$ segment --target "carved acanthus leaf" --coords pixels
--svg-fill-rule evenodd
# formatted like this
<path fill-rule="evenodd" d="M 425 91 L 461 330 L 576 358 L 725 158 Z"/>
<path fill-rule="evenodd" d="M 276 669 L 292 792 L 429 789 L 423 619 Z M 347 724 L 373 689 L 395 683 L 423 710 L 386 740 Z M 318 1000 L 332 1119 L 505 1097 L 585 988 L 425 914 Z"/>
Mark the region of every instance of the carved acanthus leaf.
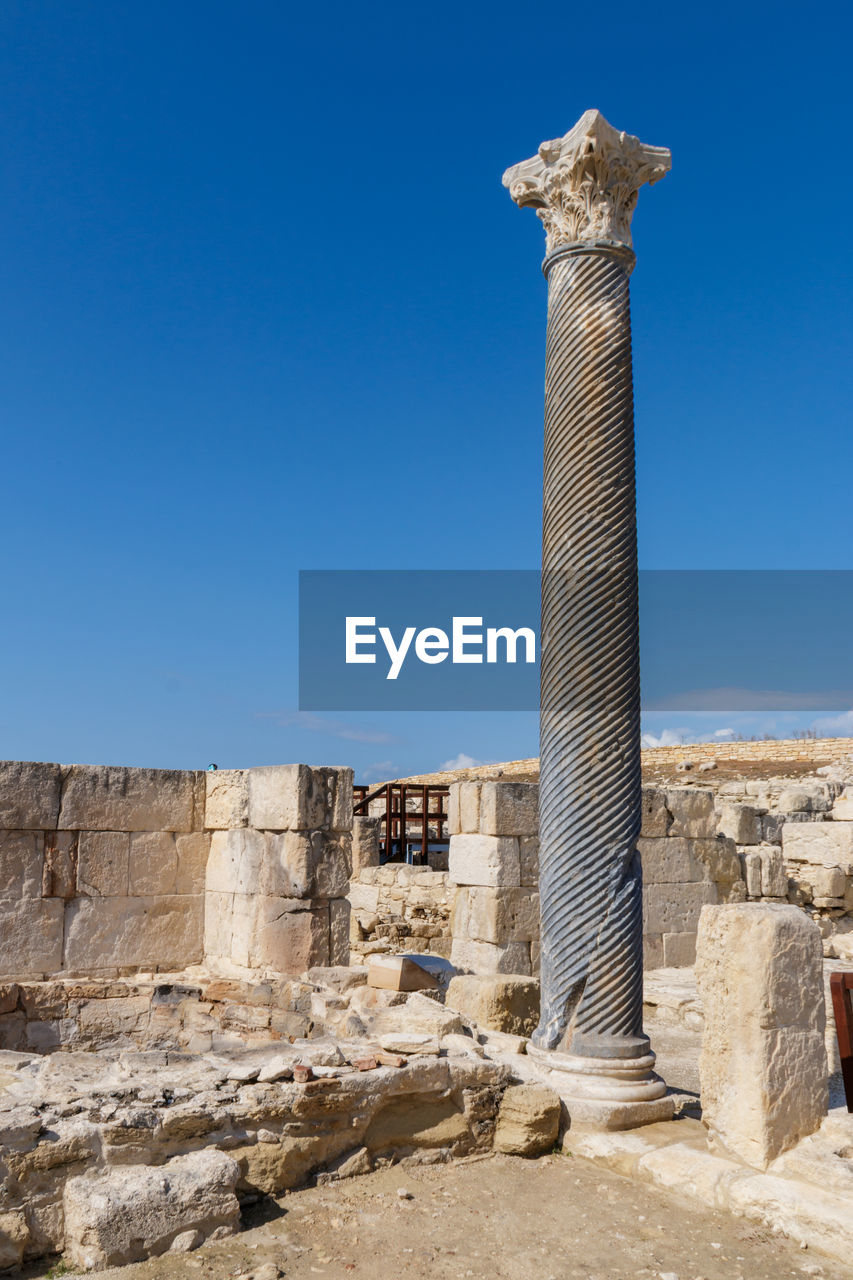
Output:
<path fill-rule="evenodd" d="M 637 137 L 616 131 L 597 110 L 589 110 L 563 138 L 541 143 L 537 156 L 508 169 L 502 179 L 517 205 L 534 207 L 546 230 L 548 252 L 575 241 L 603 240 L 631 246 L 631 219 L 641 184 L 658 182 L 671 168 L 670 150 L 641 144 Z"/>

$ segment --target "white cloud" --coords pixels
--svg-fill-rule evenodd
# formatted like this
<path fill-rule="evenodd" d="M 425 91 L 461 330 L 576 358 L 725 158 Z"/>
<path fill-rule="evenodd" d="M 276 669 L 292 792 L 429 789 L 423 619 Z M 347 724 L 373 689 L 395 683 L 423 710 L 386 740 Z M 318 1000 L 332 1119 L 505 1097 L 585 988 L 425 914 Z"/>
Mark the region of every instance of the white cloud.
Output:
<path fill-rule="evenodd" d="M 259 718 L 270 718 L 283 727 L 291 726 L 345 740 L 375 744 L 394 742 L 393 736 L 386 732 L 335 720 L 328 719 L 305 711 L 282 710 L 258 713 Z"/>
<path fill-rule="evenodd" d="M 460 753 L 455 757 L 440 764 L 439 771 L 455 771 L 477 767 L 491 762 L 486 761 L 474 758 L 464 753 Z"/>
<path fill-rule="evenodd" d="M 722 728 L 713 732 L 712 737 L 715 740 L 723 740 L 729 738 L 733 738 L 735 735 L 735 731 L 730 728 Z"/>
<path fill-rule="evenodd" d="M 813 727 L 820 735 L 825 733 L 829 736 L 848 736 L 853 735 L 853 708 L 836 716 L 830 717 L 820 717 L 815 720 Z"/>
<path fill-rule="evenodd" d="M 681 745 L 685 740 L 684 734 L 679 731 L 669 729 L 665 729 L 658 735 L 647 732 L 643 733 L 641 739 L 641 744 L 643 748 L 677 745 Z"/>
<path fill-rule="evenodd" d="M 380 781 L 385 782 L 393 779 L 396 775 L 395 765 L 393 761 L 388 760 L 374 763 L 361 770 L 358 771 L 359 778 L 367 782 Z"/>

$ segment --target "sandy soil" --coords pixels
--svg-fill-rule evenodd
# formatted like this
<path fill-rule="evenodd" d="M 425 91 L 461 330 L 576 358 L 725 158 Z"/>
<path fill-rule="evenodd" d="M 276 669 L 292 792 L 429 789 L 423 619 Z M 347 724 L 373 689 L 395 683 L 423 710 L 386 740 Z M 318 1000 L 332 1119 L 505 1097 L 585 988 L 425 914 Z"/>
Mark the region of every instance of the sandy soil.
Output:
<path fill-rule="evenodd" d="M 248 1229 L 232 1240 L 203 1248 L 192 1254 L 162 1258 L 99 1274 L 106 1280 L 212 1280 L 249 1275 L 271 1262 L 290 1280 L 359 1280 L 398 1280 L 399 1276 L 427 1280 L 656 1280 L 785 1280 L 789 1277 L 822 1276 L 834 1280 L 853 1280 L 853 1259 L 849 1269 L 738 1219 L 685 1206 L 667 1192 L 640 1186 L 576 1157 L 553 1155 L 532 1162 L 500 1155 L 440 1166 L 397 1166 L 332 1186 L 296 1191 L 247 1211 Z M 47 1265 L 27 1269 L 30 1277 L 51 1275 Z"/>

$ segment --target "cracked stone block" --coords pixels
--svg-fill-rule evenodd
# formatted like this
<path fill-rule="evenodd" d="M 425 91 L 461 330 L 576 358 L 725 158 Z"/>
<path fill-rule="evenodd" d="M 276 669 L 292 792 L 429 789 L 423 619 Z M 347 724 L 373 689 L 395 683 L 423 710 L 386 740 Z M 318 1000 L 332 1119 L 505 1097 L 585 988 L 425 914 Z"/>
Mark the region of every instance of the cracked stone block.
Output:
<path fill-rule="evenodd" d="M 352 826 L 352 770 L 348 768 L 314 768 L 301 764 L 254 768 L 247 771 L 249 795 L 249 821 L 252 827 L 269 831 L 314 830 L 350 831 Z"/>
<path fill-rule="evenodd" d="M 704 865 L 693 856 L 693 842 L 684 837 L 661 837 L 653 838 L 641 837 L 636 844 L 641 857 L 644 882 L 648 884 L 663 884 L 701 881 L 705 878 Z"/>
<path fill-rule="evenodd" d="M 460 888 L 455 899 L 451 920 L 451 929 L 454 937 L 492 943 L 529 942 L 539 938 L 539 893 L 525 887 L 496 888 L 476 886 Z"/>
<path fill-rule="evenodd" d="M 734 804 L 725 804 L 720 806 L 718 814 L 718 829 L 721 834 L 730 838 L 738 844 L 757 844 L 761 841 L 762 827 L 760 816 L 753 806 Z"/>
<path fill-rule="evenodd" d="M 477 974 L 518 974 L 529 977 L 532 971 L 531 956 L 531 944 L 526 942 L 513 942 L 498 944 L 454 937 L 451 950 L 451 962 L 459 971 Z"/>
<path fill-rule="evenodd" d="M 822 943 L 819 927 L 796 907 L 766 903 L 746 903 L 704 908 L 701 916 L 695 970 L 705 1021 L 700 1067 L 703 1119 L 713 1145 L 760 1169 L 820 1126 L 828 1106 Z"/>
<path fill-rule="evenodd" d="M 184 1249 L 187 1232 L 198 1233 L 198 1242 L 234 1233 L 239 1227 L 239 1204 L 234 1190 L 241 1172 L 236 1161 L 221 1151 L 209 1149 L 174 1158 L 161 1167 L 118 1167 L 69 1179 L 65 1186 L 63 1198 L 67 1255 L 74 1266 L 87 1271 L 135 1262 L 163 1254 L 184 1237 L 178 1248 Z"/>
<path fill-rule="evenodd" d="M 77 893 L 87 896 L 123 897 L 128 895 L 130 833 L 115 831 L 80 831 L 78 840 Z"/>
<path fill-rule="evenodd" d="M 666 805 L 666 796 L 663 789 L 653 786 L 642 786 L 642 819 L 641 836 L 648 838 L 658 838 L 667 836 L 670 819 L 670 815 Z"/>
<path fill-rule="evenodd" d="M 204 823 L 206 829 L 228 829 L 247 826 L 249 804 L 247 774 L 246 770 L 216 770 L 205 772 L 205 785 L 206 789 Z"/>
<path fill-rule="evenodd" d="M 670 836 L 684 836 L 702 838 L 713 837 L 716 833 L 716 817 L 713 792 L 692 787 L 682 787 L 666 789 L 666 806 L 673 819 L 666 834 Z"/>

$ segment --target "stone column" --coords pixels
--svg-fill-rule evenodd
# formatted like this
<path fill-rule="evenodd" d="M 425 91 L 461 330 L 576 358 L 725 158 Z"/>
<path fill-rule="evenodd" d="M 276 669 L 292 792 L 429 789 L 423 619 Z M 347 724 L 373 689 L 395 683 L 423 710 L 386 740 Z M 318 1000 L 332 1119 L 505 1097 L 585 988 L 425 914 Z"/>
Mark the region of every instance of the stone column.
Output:
<path fill-rule="evenodd" d="M 642 1028 L 642 878 L 636 845 L 641 823 L 640 720 L 635 486 L 629 276 L 635 262 L 629 226 L 640 185 L 660 179 L 670 169 L 670 153 L 618 132 L 594 109 L 561 139 L 541 144 L 537 156 L 506 171 L 503 181 L 517 205 L 534 207 L 546 230 L 547 254 L 543 267 L 548 283 L 544 477 L 540 746 L 541 1020 L 533 1038 L 533 1054 L 565 1097 L 605 1102 L 606 1117 L 592 1108 L 587 1117 L 614 1125 L 613 1104 L 664 1101 L 665 1086 L 652 1072 L 654 1058 Z M 648 1118 L 661 1118 L 660 1104 Z"/>

